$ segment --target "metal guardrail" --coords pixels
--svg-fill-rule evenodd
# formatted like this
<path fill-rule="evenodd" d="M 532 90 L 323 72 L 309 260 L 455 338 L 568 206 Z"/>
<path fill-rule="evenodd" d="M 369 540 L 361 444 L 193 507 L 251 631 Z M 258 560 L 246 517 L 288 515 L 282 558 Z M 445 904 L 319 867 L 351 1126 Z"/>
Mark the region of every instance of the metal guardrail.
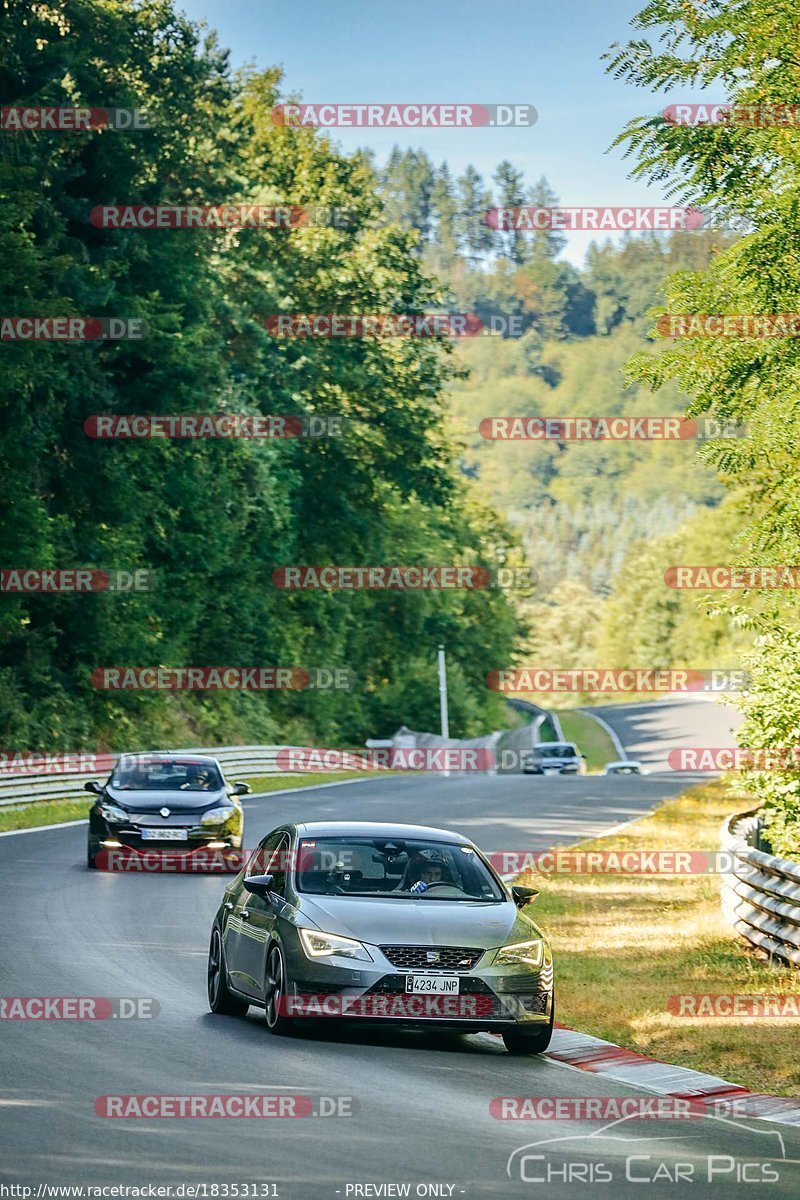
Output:
<path fill-rule="evenodd" d="M 109 773 L 108 758 L 117 758 L 118 754 L 97 756 L 87 754 L 81 757 L 87 760 L 102 757 L 103 765 L 84 770 L 71 770 L 62 774 L 50 772 L 16 774 L 12 773 L 0 777 L 0 807 L 56 798 L 72 798 L 82 794 L 85 782 L 106 777 Z M 238 747 L 184 748 L 168 752 L 178 754 L 198 754 L 214 756 L 220 762 L 227 778 L 232 779 L 239 777 L 245 779 L 263 775 L 286 776 L 302 773 L 297 771 L 288 772 L 280 770 L 277 764 L 278 751 L 299 748 L 284 746 L 236 746 Z"/>
<path fill-rule="evenodd" d="M 721 890 L 722 911 L 730 926 L 754 947 L 770 956 L 790 965 L 800 966 L 800 864 L 765 852 L 757 848 L 760 819 L 757 809 L 726 819 L 721 832 L 721 849 L 731 857 L 733 867 L 722 875 Z"/>
<path fill-rule="evenodd" d="M 76 798 L 84 792 L 84 783 L 94 779 L 105 779 L 121 752 L 96 754 L 53 755 L 50 768 L 17 770 L 5 762 L 0 769 L 0 807 L 25 804 L 39 800 Z M 258 776 L 290 777 L 314 772 L 314 767 L 303 769 L 300 765 L 307 747 L 281 745 L 267 746 L 249 746 L 171 748 L 163 752 L 178 755 L 208 755 L 218 759 L 228 780 L 246 779 Z M 493 753 L 501 736 L 499 732 L 468 740 L 444 739 L 438 735 L 411 731 L 403 727 L 395 736 L 395 745 L 399 749 L 403 732 L 416 748 L 452 747 L 482 749 Z M 299 751 L 298 765 L 287 771 L 278 766 L 279 751 Z M 344 757 L 353 756 L 353 769 L 358 769 L 364 755 L 364 769 L 369 769 L 369 750 L 340 752 Z M 73 760 L 67 769 L 64 762 L 66 758 Z M 130 751 L 131 755 L 154 751 Z M 330 772 L 334 780 L 337 772 L 333 767 Z M 391 758 L 386 765 L 391 769 Z"/>

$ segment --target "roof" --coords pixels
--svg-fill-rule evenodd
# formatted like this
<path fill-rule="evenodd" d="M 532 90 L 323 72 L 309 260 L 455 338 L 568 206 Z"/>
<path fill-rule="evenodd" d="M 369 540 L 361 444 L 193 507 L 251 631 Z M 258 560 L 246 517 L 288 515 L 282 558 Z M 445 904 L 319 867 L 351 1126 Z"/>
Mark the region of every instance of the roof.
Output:
<path fill-rule="evenodd" d="M 217 764 L 217 759 L 210 755 L 206 755 L 188 751 L 145 751 L 141 752 L 123 752 L 119 754 L 120 761 L 130 760 L 154 762 L 164 761 L 168 762 L 179 761 L 184 763 L 203 764 Z"/>
<path fill-rule="evenodd" d="M 464 835 L 451 831 L 428 826 L 385 822 L 360 821 L 362 822 L 310 821 L 311 822 L 295 822 L 298 833 L 304 836 L 347 836 L 409 839 L 413 838 L 452 842 L 458 844 L 468 844 L 470 840 Z"/>

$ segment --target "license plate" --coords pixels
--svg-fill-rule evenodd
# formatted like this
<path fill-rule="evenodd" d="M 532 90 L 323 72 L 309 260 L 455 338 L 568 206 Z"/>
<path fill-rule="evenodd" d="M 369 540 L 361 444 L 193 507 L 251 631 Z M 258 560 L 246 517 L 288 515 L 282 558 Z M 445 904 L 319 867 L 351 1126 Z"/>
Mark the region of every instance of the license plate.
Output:
<path fill-rule="evenodd" d="M 458 976 L 413 975 L 406 978 L 406 992 L 417 994 L 458 994 L 460 981 Z"/>
<path fill-rule="evenodd" d="M 188 830 L 180 828 L 150 828 L 141 830 L 141 837 L 145 840 L 160 840 L 183 841 L 188 840 Z"/>

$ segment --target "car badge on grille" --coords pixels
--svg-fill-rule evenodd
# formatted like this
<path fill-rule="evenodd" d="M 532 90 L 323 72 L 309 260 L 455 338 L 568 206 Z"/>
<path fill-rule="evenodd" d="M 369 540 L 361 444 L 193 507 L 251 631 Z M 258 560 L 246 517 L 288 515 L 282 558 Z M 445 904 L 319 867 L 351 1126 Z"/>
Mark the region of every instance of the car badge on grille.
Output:
<path fill-rule="evenodd" d="M 426 959 L 429 964 L 439 963 L 441 957 L 439 951 L 430 951 L 430 950 L 426 952 Z"/>
<path fill-rule="evenodd" d="M 468 957 L 461 959 L 458 964 L 459 967 L 469 967 L 472 960 Z"/>
<path fill-rule="evenodd" d="M 164 807 L 160 809 L 160 815 L 165 818 L 169 816 L 171 811 L 168 807 Z"/>

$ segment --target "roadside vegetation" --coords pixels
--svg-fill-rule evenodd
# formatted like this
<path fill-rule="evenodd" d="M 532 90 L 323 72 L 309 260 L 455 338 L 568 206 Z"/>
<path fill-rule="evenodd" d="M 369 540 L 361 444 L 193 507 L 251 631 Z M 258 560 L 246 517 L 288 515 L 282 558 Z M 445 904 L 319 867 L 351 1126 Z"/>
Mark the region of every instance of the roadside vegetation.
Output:
<path fill-rule="evenodd" d="M 542 890 L 531 913 L 552 940 L 556 962 L 557 1021 L 668 1062 L 719 1075 L 734 1083 L 769 1094 L 800 1095 L 800 1017 L 770 1020 L 691 1018 L 671 1014 L 668 997 L 685 994 L 797 995 L 797 972 L 759 959 L 721 920 L 718 875 L 653 876 L 528 874 L 520 881 Z M 691 789 L 615 835 L 581 843 L 579 850 L 718 850 L 722 819 L 751 805 L 749 798 L 733 796 L 729 786 L 720 781 Z"/>
<path fill-rule="evenodd" d="M 577 743 L 579 751 L 586 757 L 588 772 L 593 773 L 601 772 L 607 763 L 618 760 L 619 755 L 610 737 L 604 728 L 592 718 L 574 710 L 560 710 L 554 710 L 561 725 L 566 740 Z"/>

